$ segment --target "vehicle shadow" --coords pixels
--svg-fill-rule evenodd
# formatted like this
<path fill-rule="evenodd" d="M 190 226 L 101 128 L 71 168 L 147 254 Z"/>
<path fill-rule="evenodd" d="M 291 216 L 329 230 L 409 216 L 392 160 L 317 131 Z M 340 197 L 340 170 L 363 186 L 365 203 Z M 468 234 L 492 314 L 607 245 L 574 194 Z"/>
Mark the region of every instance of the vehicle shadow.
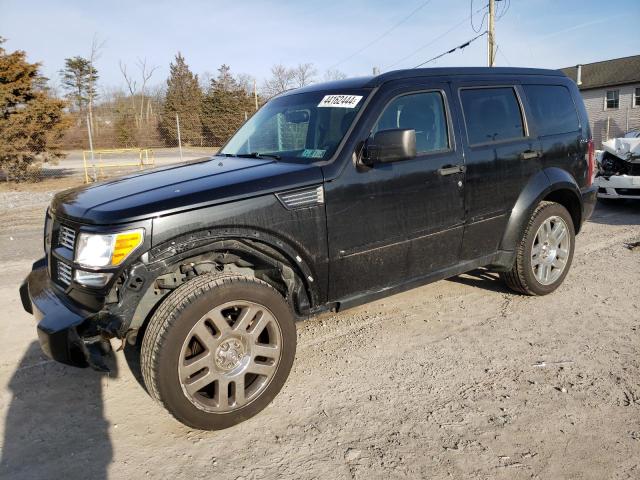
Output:
<path fill-rule="evenodd" d="M 629 199 L 627 200 L 605 200 L 607 201 L 598 200 L 595 211 L 588 222 L 610 225 L 640 225 L 640 200 Z"/>
<path fill-rule="evenodd" d="M 479 268 L 454 277 L 446 279 L 449 281 L 500 293 L 514 293 L 510 289 L 509 290 L 500 278 L 499 273 L 483 268 Z"/>
<path fill-rule="evenodd" d="M 49 360 L 43 355 L 37 342 L 32 342 L 8 383 L 12 398 L 6 414 L 0 469 L 0 478 L 14 479 L 89 478 L 97 480 L 107 478 L 107 470 L 113 458 L 113 449 L 109 434 L 109 424 L 104 415 L 103 396 L 103 377 L 94 371 L 61 365 Z M 115 362 L 110 362 L 110 367 L 115 368 Z"/>

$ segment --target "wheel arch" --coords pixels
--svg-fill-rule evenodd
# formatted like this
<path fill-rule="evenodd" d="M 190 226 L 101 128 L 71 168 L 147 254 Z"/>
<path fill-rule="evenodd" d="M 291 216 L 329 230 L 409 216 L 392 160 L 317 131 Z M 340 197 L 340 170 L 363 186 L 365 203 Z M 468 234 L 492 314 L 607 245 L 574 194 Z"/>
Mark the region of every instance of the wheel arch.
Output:
<path fill-rule="evenodd" d="M 510 269 L 515 259 L 515 253 L 517 246 L 521 239 L 527 224 L 536 206 L 543 201 L 551 201 L 563 205 L 569 212 L 573 221 L 576 234 L 580 231 L 583 213 L 579 186 L 575 180 L 569 173 L 562 169 L 553 167 L 545 169 L 532 176 L 520 194 L 511 212 L 503 235 L 499 245 L 498 255 L 493 266 L 503 269 Z"/>
<path fill-rule="evenodd" d="M 240 271 L 253 270 L 255 276 L 270 283 L 285 296 L 298 316 L 304 316 L 323 303 L 322 274 L 311 267 L 312 263 L 303 253 L 275 235 L 264 231 L 236 228 L 210 229 L 175 237 L 154 247 L 142 257 L 141 261 L 133 265 L 123 288 L 127 289 L 138 280 L 141 286 L 128 294 L 119 305 L 122 312 L 128 307 L 130 320 L 122 325 L 119 334 L 124 337 L 129 332 L 136 332 L 142 328 L 167 295 L 181 284 L 199 275 L 198 266 L 208 264 L 215 270 L 221 266 L 229 265 L 218 271 Z M 168 278 L 175 280 L 175 285 L 170 285 L 165 289 L 158 288 L 158 281 Z M 202 273 L 211 272 L 211 268 L 202 268 Z M 189 268 L 194 270 L 189 274 Z M 268 269 L 269 275 L 264 274 Z M 260 271 L 259 277 L 255 272 Z"/>

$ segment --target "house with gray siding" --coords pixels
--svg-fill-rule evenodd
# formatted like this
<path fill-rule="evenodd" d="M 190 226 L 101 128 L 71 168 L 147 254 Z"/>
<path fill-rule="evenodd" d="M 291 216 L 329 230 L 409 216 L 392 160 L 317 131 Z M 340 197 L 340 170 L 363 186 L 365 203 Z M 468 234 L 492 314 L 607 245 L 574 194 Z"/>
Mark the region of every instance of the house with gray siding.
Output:
<path fill-rule="evenodd" d="M 590 120 L 591 127 L 596 148 L 601 148 L 602 141 L 620 136 L 627 131 L 633 129 L 640 129 L 640 55 L 627 57 L 574 66 L 561 69 L 568 77 L 575 81 L 579 88 L 585 104 Z"/>

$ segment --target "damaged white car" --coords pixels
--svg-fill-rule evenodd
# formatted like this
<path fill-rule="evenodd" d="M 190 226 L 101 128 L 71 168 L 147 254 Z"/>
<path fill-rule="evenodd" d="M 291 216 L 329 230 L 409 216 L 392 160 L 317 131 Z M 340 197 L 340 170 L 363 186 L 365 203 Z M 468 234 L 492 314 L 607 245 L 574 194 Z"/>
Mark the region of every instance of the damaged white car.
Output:
<path fill-rule="evenodd" d="M 603 142 L 603 150 L 597 152 L 597 164 L 598 168 L 594 182 L 598 187 L 598 197 L 605 199 L 640 199 L 640 131 L 630 131 L 621 138 L 616 138 Z"/>

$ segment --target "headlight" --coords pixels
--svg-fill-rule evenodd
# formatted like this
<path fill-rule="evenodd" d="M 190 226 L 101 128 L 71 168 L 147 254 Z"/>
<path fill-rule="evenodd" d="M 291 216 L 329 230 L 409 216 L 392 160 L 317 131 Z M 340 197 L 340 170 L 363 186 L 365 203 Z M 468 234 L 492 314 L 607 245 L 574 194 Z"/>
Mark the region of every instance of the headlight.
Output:
<path fill-rule="evenodd" d="M 113 234 L 104 234 L 80 233 L 77 243 L 75 257 L 75 262 L 86 267 L 105 267 L 116 266 L 123 262 L 127 257 L 143 243 L 144 235 L 144 229 L 136 229 Z"/>

